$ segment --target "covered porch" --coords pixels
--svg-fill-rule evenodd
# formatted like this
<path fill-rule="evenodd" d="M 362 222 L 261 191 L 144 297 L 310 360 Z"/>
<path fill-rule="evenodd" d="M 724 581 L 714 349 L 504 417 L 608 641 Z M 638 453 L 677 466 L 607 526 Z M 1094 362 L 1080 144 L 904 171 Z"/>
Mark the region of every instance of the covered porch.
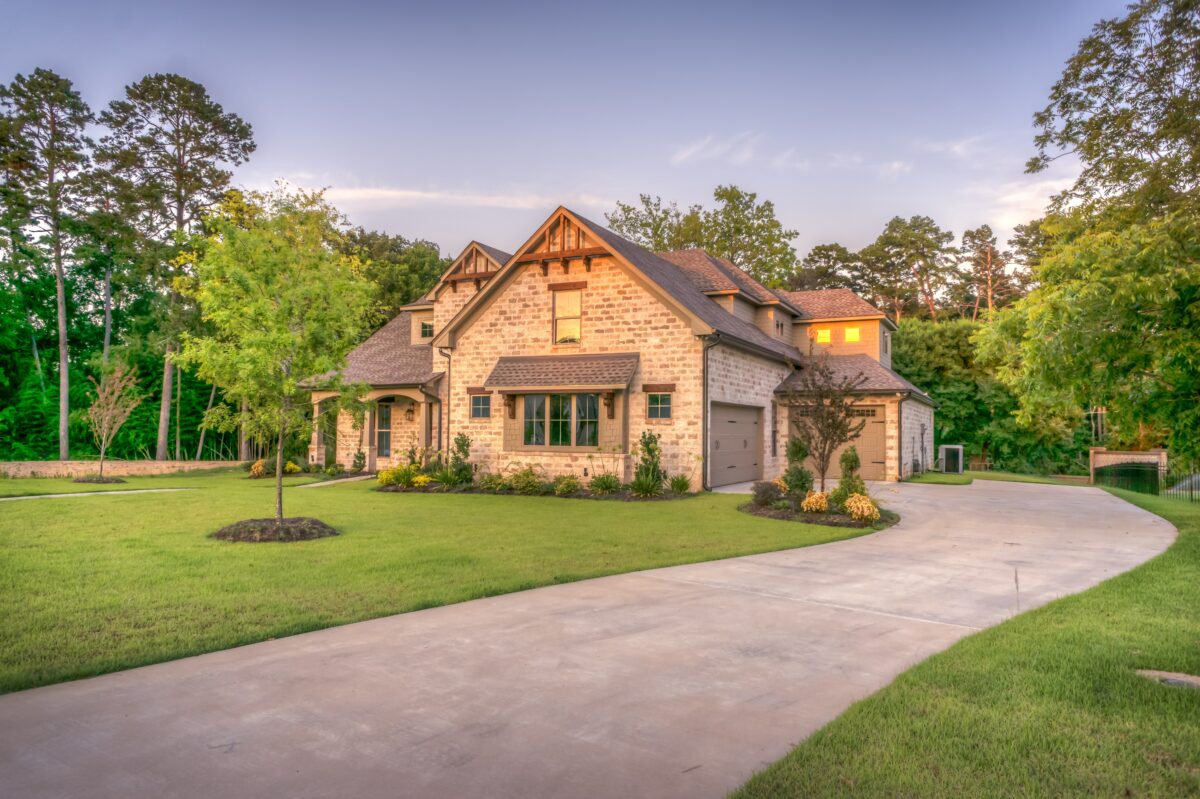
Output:
<path fill-rule="evenodd" d="M 414 450 L 419 458 L 425 458 L 440 449 L 441 431 L 441 404 L 437 396 L 418 386 L 378 386 L 370 389 L 364 398 L 368 404 L 360 424 L 348 411 L 336 411 L 335 392 L 313 392 L 313 429 L 309 447 L 309 463 L 322 468 L 335 463 L 350 469 L 358 452 L 364 452 L 366 471 L 373 471 L 408 462 L 410 450 Z"/>

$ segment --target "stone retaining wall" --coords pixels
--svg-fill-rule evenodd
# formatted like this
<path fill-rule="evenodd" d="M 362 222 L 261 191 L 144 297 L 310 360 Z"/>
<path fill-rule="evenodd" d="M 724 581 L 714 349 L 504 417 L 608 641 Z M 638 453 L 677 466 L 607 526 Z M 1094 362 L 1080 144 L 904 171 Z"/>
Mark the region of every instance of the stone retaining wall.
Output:
<path fill-rule="evenodd" d="M 173 460 L 157 461 L 149 460 L 127 461 L 105 459 L 105 476 L 142 476 L 195 471 L 240 465 L 240 461 L 206 460 L 177 461 Z M 0 472 L 9 477 L 76 477 L 98 474 L 99 460 L 72 460 L 68 461 L 28 461 L 0 462 Z"/>

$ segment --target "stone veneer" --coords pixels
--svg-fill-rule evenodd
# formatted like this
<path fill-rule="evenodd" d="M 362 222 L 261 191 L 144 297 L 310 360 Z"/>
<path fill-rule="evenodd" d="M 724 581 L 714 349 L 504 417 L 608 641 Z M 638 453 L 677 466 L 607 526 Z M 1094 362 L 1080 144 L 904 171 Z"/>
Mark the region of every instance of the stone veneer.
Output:
<path fill-rule="evenodd" d="M 913 399 L 907 399 L 901 404 L 902 428 L 903 441 L 901 443 L 900 480 L 913 474 L 913 461 L 918 458 L 924 470 L 932 469 L 936 456 L 933 450 L 933 409 L 928 405 Z M 926 427 L 923 439 L 921 429 L 922 424 Z"/>
<path fill-rule="evenodd" d="M 762 408 L 762 449 L 763 479 L 771 479 L 781 474 L 784 466 L 787 429 L 786 416 L 782 408 L 775 408 L 775 390 L 791 372 L 791 368 L 783 363 L 719 343 L 708 352 L 709 401 Z M 773 420 L 776 428 L 777 437 L 772 447 Z"/>
<path fill-rule="evenodd" d="M 238 466 L 241 461 L 205 460 L 195 461 L 173 460 L 143 460 L 131 461 L 106 459 L 104 465 L 105 476 L 145 476 L 204 470 L 225 467 Z M 73 460 L 69 461 L 24 461 L 0 462 L 0 473 L 11 478 L 38 477 L 76 477 L 97 475 L 99 468 L 99 460 Z"/>

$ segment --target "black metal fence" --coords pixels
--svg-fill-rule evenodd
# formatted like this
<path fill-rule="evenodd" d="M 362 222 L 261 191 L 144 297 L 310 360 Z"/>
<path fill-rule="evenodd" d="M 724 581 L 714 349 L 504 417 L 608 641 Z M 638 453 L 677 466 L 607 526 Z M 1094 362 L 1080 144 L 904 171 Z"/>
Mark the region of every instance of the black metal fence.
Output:
<path fill-rule="evenodd" d="M 1200 469 L 1177 466 L 1163 467 L 1156 463 L 1138 463 L 1129 462 L 1095 468 L 1094 478 L 1096 484 L 1125 489 L 1141 493 L 1171 497 L 1194 503 L 1200 503 Z"/>

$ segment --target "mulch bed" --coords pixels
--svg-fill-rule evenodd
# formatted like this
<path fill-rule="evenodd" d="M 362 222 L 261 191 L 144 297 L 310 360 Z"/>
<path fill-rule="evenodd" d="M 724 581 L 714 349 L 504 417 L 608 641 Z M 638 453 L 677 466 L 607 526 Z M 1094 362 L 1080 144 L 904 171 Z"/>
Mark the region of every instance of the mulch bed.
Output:
<path fill-rule="evenodd" d="M 665 490 L 660 496 L 640 497 L 626 491 L 601 494 L 583 491 L 564 496 L 560 496 L 551 492 L 546 493 L 524 494 L 514 491 L 487 491 L 471 486 L 457 486 L 449 489 L 433 486 L 421 488 L 394 486 L 377 486 L 374 491 L 393 493 L 408 493 L 441 494 L 449 493 L 490 495 L 495 496 L 513 496 L 546 497 L 561 499 L 577 499 L 607 501 L 647 502 L 667 501 L 690 498 L 698 495 L 694 492 L 679 494 Z"/>
<path fill-rule="evenodd" d="M 761 506 L 751 502 L 739 506 L 739 510 L 752 515 L 780 520 L 801 522 L 818 525 L 864 529 L 869 528 L 882 529 L 899 521 L 899 516 L 893 512 L 880 508 L 880 519 L 876 522 L 860 522 L 842 514 L 827 513 L 823 514 L 779 509 L 768 506 Z"/>
<path fill-rule="evenodd" d="M 90 484 L 115 484 L 124 483 L 127 481 L 119 477 L 102 477 L 101 476 L 85 476 L 77 477 L 72 480 L 73 483 Z"/>
<path fill-rule="evenodd" d="M 335 529 L 316 519 L 308 517 L 290 517 L 277 524 L 274 518 L 243 520 L 224 527 L 209 536 L 213 538 L 227 541 L 253 543 L 266 542 L 292 542 L 310 540 L 340 535 Z"/>

